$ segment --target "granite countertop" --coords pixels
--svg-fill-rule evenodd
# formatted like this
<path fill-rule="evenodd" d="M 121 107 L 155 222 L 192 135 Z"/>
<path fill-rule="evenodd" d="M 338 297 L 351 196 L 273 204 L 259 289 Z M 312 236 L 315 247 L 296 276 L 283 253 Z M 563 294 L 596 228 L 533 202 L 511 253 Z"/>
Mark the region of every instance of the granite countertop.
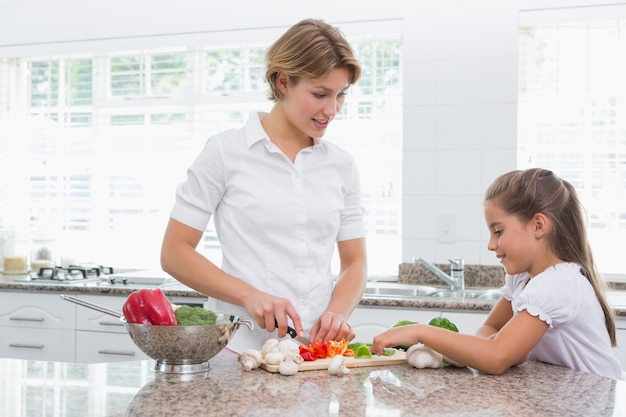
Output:
<path fill-rule="evenodd" d="M 202 373 L 179 375 L 153 373 L 153 361 L 140 361 L 90 365 L 0 358 L 0 415 L 16 417 L 40 415 L 62 415 L 67 417 L 216 416 L 347 416 L 487 416 L 626 416 L 626 382 L 609 379 L 564 368 L 531 361 L 497 376 L 478 374 L 467 368 L 417 369 L 407 364 L 353 368 L 348 375 L 340 377 L 330 375 L 326 370 L 302 371 L 293 376 L 283 376 L 258 369 L 246 373 L 238 363 L 236 355 L 226 350 L 210 360 L 210 371 Z"/>
<path fill-rule="evenodd" d="M 55 283 L 32 281 L 16 281 L 12 278 L 0 275 L 0 291 L 25 291 L 63 293 L 128 296 L 131 292 L 144 287 L 154 288 L 159 286 L 168 297 L 178 297 L 207 298 L 204 294 L 189 288 L 175 281 L 159 285 L 138 285 L 110 284 L 106 281 L 99 280 L 86 282 Z M 381 307 L 450 310 L 490 311 L 496 300 L 432 298 L 434 297 L 394 298 L 369 297 L 365 295 L 358 305 L 365 307 Z M 626 290 L 611 287 L 608 295 L 612 306 L 618 319 L 626 318 Z M 497 276 L 485 279 L 484 275 L 479 281 L 469 281 L 470 287 L 475 288 L 499 288 L 501 285 Z M 436 285 L 437 283 L 418 277 L 417 283 L 414 275 L 403 273 L 398 281 L 405 284 L 425 283 L 429 285 Z"/>

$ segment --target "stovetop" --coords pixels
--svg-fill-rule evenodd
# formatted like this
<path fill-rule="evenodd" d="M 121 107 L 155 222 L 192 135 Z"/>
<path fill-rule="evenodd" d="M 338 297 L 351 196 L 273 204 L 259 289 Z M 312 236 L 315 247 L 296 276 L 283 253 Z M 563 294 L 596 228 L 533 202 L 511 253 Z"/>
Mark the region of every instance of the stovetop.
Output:
<path fill-rule="evenodd" d="M 66 267 L 56 266 L 58 267 L 45 267 L 31 273 L 23 279 L 15 279 L 15 281 L 34 281 L 38 283 L 57 283 L 84 282 L 99 281 L 109 275 L 114 273 L 113 267 L 98 265 L 70 265 Z"/>

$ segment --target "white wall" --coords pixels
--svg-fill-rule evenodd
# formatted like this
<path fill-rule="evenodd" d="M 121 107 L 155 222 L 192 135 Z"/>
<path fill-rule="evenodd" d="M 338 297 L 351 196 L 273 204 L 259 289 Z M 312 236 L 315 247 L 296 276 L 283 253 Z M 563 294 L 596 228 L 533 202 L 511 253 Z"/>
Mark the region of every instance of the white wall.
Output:
<path fill-rule="evenodd" d="M 58 52 L 80 50 L 83 40 L 97 41 L 106 47 L 125 44 L 145 45 L 145 37 L 159 35 L 164 42 L 176 42 L 186 37 L 199 41 L 225 36 L 224 31 L 265 28 L 263 33 L 274 38 L 287 27 L 304 17 L 322 18 L 334 24 L 401 19 L 404 48 L 404 120 L 403 261 L 409 261 L 416 256 L 443 263 L 450 257 L 464 257 L 467 264 L 497 264 L 495 256 L 486 250 L 487 232 L 482 213 L 482 193 L 495 176 L 516 167 L 517 31 L 519 10 L 572 7 L 583 8 L 597 4 L 626 4 L 622 1 L 600 0 L 355 0 L 281 1 L 237 0 L 220 2 L 206 0 L 0 0 L 0 57 L 35 53 L 42 43 Z M 441 216 L 447 218 L 454 242 L 440 242 L 438 238 Z"/>

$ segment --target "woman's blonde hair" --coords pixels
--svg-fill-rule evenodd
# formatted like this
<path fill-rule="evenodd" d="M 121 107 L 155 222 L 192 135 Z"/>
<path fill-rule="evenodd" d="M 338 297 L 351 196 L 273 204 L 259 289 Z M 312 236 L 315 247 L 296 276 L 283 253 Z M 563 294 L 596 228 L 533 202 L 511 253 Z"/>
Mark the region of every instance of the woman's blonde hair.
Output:
<path fill-rule="evenodd" d="M 276 84 L 277 75 L 281 71 L 289 76 L 292 83 L 297 84 L 301 78 L 310 79 L 321 79 L 334 69 L 346 68 L 349 72 L 349 82 L 351 86 L 359 80 L 361 73 L 361 68 L 350 45 L 340 30 L 320 20 L 306 19 L 299 22 L 286 31 L 266 52 L 266 80 L 270 87 L 268 98 L 273 101 L 277 101 L 283 96 Z"/>
<path fill-rule="evenodd" d="M 538 168 L 512 171 L 497 178 L 486 191 L 484 201 L 493 200 L 502 210 L 526 223 L 532 219 L 535 214 L 542 213 L 550 219 L 553 227 L 548 237 L 549 248 L 563 261 L 575 263 L 581 267 L 581 272 L 590 282 L 600 303 L 604 313 L 606 326 L 609 333 L 612 345 L 616 346 L 615 316 L 606 299 L 605 290 L 606 284 L 597 270 L 587 236 L 583 208 L 573 186 L 567 181 L 562 179 L 549 170 Z"/>

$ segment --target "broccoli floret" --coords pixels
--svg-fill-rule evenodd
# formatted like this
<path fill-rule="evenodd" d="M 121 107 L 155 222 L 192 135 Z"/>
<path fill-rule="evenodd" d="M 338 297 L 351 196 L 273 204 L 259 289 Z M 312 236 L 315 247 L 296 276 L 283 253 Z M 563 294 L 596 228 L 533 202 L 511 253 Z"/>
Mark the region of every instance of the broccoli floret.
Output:
<path fill-rule="evenodd" d="M 216 323 L 216 314 L 212 311 L 203 308 L 198 306 L 194 307 L 183 305 L 174 310 L 179 326 L 213 325 Z"/>

